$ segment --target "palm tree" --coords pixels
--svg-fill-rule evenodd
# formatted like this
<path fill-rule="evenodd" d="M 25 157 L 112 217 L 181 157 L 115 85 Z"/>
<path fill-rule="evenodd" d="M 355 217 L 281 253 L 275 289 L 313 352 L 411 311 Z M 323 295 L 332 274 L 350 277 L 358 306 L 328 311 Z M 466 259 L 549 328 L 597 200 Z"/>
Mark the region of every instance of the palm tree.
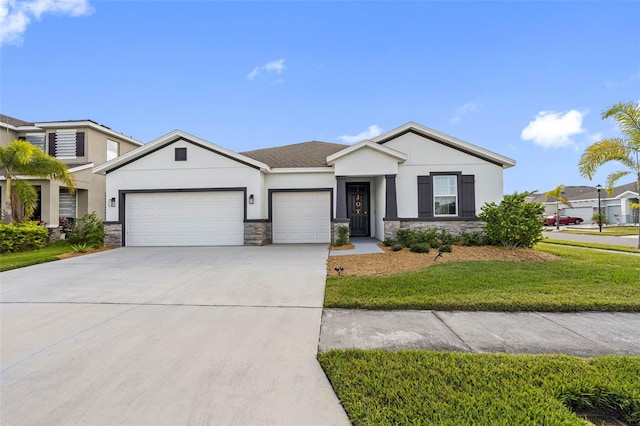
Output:
<path fill-rule="evenodd" d="M 602 113 L 602 119 L 612 118 L 616 121 L 622 136 L 613 138 L 605 138 L 590 145 L 582 155 L 579 164 L 580 175 L 587 177 L 591 180 L 599 167 L 609 162 L 620 162 L 627 170 L 616 171 L 607 176 L 606 185 L 608 194 L 612 194 L 615 183 L 621 178 L 630 174 L 634 174 L 636 178 L 636 191 L 640 190 L 640 102 L 621 102 L 614 105 Z M 632 208 L 640 208 L 640 203 L 632 203 Z M 640 248 L 640 227 L 639 225 L 638 240 L 638 248 Z"/>
<path fill-rule="evenodd" d="M 47 154 L 39 148 L 24 140 L 14 140 L 6 146 L 0 146 L 0 175 L 5 176 L 4 220 L 7 224 L 12 221 L 19 221 L 24 217 L 28 218 L 32 215 L 36 205 L 37 195 L 35 188 L 26 180 L 21 180 L 18 176 L 24 176 L 55 179 L 62 181 L 70 191 L 75 191 L 75 178 L 69 173 L 65 164 L 59 160 Z"/>
<path fill-rule="evenodd" d="M 556 229 L 559 230 L 560 228 L 560 222 L 559 205 L 564 204 L 570 207 L 573 207 L 570 203 L 566 198 L 562 196 L 562 194 L 564 187 L 563 185 L 559 185 L 554 189 L 545 193 L 545 198 L 548 199 L 551 197 L 555 197 L 556 209 L 555 218 Z"/>

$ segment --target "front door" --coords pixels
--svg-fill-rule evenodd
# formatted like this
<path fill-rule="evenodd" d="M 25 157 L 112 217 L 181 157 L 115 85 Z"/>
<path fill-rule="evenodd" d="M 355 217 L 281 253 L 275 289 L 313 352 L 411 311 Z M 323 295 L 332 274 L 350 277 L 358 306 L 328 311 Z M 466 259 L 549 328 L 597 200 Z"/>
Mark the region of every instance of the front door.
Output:
<path fill-rule="evenodd" d="M 350 236 L 354 237 L 365 236 L 370 236 L 369 207 L 369 183 L 347 183 L 347 200 L 348 216 L 350 220 Z"/>

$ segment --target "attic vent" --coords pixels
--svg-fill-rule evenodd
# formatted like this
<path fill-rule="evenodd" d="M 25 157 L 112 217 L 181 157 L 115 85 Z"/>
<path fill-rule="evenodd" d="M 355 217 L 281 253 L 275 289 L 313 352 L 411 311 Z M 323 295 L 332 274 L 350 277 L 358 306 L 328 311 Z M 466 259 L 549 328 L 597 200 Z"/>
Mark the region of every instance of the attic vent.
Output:
<path fill-rule="evenodd" d="M 175 161 L 186 161 L 187 159 L 187 148 L 175 148 Z"/>

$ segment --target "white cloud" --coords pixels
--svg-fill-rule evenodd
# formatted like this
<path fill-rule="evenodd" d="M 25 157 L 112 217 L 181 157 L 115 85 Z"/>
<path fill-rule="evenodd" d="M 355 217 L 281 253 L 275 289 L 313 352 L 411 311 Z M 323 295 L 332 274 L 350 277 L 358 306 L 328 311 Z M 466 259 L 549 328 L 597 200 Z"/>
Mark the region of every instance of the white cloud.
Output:
<path fill-rule="evenodd" d="M 56 13 L 76 17 L 91 14 L 93 9 L 87 0 L 0 0 L 0 46 L 7 44 L 20 44 L 28 25 L 33 18 L 39 20 L 45 13 Z"/>
<path fill-rule="evenodd" d="M 248 80 L 253 80 L 257 76 L 262 73 L 270 73 L 272 72 L 278 75 L 280 75 L 286 70 L 286 66 L 284 64 L 285 59 L 280 59 L 276 60 L 270 61 L 264 65 L 260 66 L 256 66 L 247 76 Z"/>
<path fill-rule="evenodd" d="M 476 103 L 472 102 L 466 102 L 464 105 L 456 109 L 455 114 L 454 116 L 449 119 L 449 122 L 453 124 L 461 121 L 462 117 L 468 113 L 468 112 L 472 112 L 477 110 L 479 106 Z"/>
<path fill-rule="evenodd" d="M 338 138 L 345 143 L 354 143 L 359 142 L 363 140 L 373 138 L 382 134 L 382 130 L 379 126 L 374 124 L 368 127 L 368 129 L 356 135 L 343 135 Z"/>
<path fill-rule="evenodd" d="M 583 113 L 574 109 L 567 112 L 561 113 L 550 111 L 540 111 L 534 120 L 530 122 L 521 132 L 521 138 L 524 140 L 531 140 L 537 145 L 547 148 L 551 147 L 556 148 L 571 145 L 574 143 L 571 138 L 574 135 L 580 134 L 585 132 L 582 126 Z"/>

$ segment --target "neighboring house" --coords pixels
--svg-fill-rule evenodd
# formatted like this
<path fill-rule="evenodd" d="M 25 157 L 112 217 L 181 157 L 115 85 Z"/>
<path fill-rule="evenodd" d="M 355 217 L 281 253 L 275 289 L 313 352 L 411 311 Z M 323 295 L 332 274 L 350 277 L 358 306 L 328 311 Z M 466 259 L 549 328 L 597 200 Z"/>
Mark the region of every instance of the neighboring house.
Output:
<path fill-rule="evenodd" d="M 443 227 L 453 232 L 480 228 L 476 215 L 485 202 L 499 202 L 503 195 L 503 169 L 516 165 L 513 160 L 415 123 L 411 122 L 370 140 L 366 140 L 351 146 L 317 141 L 237 153 L 180 131 L 175 131 L 95 168 L 94 173 L 107 174 L 107 228 L 113 243 L 134 246 L 213 245 L 259 245 L 273 243 L 327 243 L 335 239 L 338 227 L 348 225 L 351 236 L 372 236 L 381 240 L 394 236 L 399 228 Z"/>
<path fill-rule="evenodd" d="M 38 204 L 32 219 L 41 221 L 52 227 L 58 227 L 61 218 L 75 218 L 94 211 L 100 219 L 105 219 L 105 176 L 92 174 L 92 168 L 142 145 L 142 143 L 112 130 L 91 120 L 80 120 L 30 123 L 0 114 L 0 145 L 4 146 L 16 139 L 24 139 L 64 162 L 76 180 L 77 187 L 75 193 L 71 193 L 57 180 L 23 177 L 35 185 L 38 195 Z M 4 196 L 5 176 L 0 176 L 0 207 Z"/>
<path fill-rule="evenodd" d="M 611 195 L 602 187 L 600 194 L 600 205 L 607 222 L 613 224 L 638 224 L 638 209 L 631 209 L 631 203 L 638 203 L 638 190 L 635 181 L 627 184 L 615 187 Z M 595 187 L 587 186 L 564 186 L 562 195 L 570 202 L 571 206 L 560 203 L 559 209 L 561 215 L 584 218 L 585 223 L 594 223 L 592 217 L 598 212 L 598 192 Z M 538 193 L 528 197 L 528 201 L 534 201 L 542 203 L 545 208 L 545 215 L 554 215 L 556 211 L 555 197 L 545 198 L 544 193 Z"/>

